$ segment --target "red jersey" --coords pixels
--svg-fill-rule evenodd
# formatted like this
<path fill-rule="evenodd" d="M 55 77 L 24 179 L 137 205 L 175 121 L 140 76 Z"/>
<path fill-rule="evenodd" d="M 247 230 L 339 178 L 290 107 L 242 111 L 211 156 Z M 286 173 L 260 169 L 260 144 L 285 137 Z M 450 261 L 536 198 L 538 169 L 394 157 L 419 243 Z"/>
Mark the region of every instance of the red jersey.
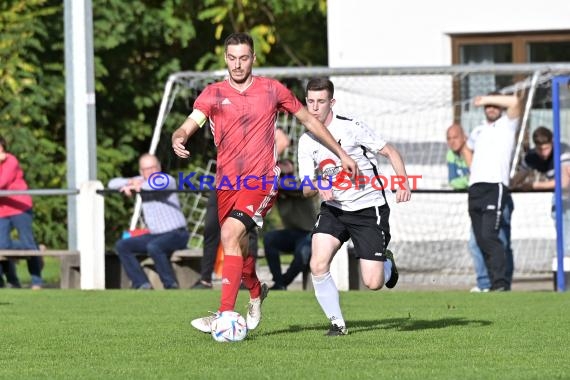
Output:
<path fill-rule="evenodd" d="M 228 80 L 208 85 L 195 101 L 194 108 L 202 112 L 209 120 L 215 143 L 218 150 L 217 157 L 216 181 L 218 185 L 229 181 L 232 185 L 236 184 L 238 176 L 242 179 L 249 175 L 266 178 L 270 181 L 275 176 L 277 156 L 275 142 L 276 119 L 279 111 L 293 114 L 299 111 L 303 104 L 282 84 L 276 80 L 264 77 L 254 76 L 251 85 L 245 90 L 241 92 L 231 86 Z"/>
<path fill-rule="evenodd" d="M 28 188 L 27 184 L 24 178 L 23 172 L 16 157 L 9 153 L 6 153 L 6 159 L 2 162 L 0 162 L 0 190 L 27 190 Z M 0 197 L 0 217 L 6 217 L 20 214 L 32 208 L 32 197 L 29 195 L 12 195 L 10 196 L 4 196 Z"/>

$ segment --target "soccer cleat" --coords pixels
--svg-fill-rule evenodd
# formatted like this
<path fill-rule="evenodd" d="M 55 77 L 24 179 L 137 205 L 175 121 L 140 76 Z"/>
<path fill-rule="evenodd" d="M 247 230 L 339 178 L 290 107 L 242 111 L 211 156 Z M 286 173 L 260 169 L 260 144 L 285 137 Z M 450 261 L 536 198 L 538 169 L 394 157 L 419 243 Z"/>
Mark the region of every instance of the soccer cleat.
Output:
<path fill-rule="evenodd" d="M 210 333 L 211 331 L 211 324 L 213 320 L 219 316 L 219 312 L 216 312 L 209 316 L 195 319 L 191 321 L 191 325 L 202 332 L 206 333 Z"/>
<path fill-rule="evenodd" d="M 471 294 L 472 293 L 478 293 L 485 292 L 489 292 L 489 290 L 488 288 L 484 289 L 482 289 L 477 286 L 476 286 L 470 289 Z"/>
<path fill-rule="evenodd" d="M 393 253 L 389 250 L 387 249 L 385 255 L 387 259 L 391 261 L 392 264 L 391 273 L 390 279 L 385 284 L 387 288 L 394 288 L 398 281 L 399 276 L 398 273 L 396 265 L 394 260 Z"/>
<path fill-rule="evenodd" d="M 335 324 L 331 324 L 331 326 L 329 330 L 325 335 L 326 336 L 336 336 L 347 335 L 348 333 L 346 326 L 340 326 Z"/>
<path fill-rule="evenodd" d="M 261 306 L 269 291 L 267 284 L 263 283 L 261 286 L 261 293 L 259 298 L 254 300 L 250 300 L 248 304 L 248 311 L 246 317 L 246 322 L 248 330 L 252 330 L 256 328 L 259 324 L 262 316 L 261 311 Z"/>

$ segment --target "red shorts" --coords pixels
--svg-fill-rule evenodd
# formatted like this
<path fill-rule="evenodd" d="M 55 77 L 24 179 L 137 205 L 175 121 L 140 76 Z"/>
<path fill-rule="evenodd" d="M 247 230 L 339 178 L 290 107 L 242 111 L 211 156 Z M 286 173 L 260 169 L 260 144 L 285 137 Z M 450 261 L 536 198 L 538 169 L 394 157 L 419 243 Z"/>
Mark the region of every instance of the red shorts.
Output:
<path fill-rule="evenodd" d="M 239 190 L 217 190 L 218 208 L 218 215 L 221 226 L 228 217 L 232 211 L 240 211 L 249 216 L 257 226 L 261 228 L 263 224 L 263 218 L 271 208 L 277 195 L 277 189 L 267 185 L 264 190 L 263 186 L 256 186 L 252 184 L 253 189 L 247 189 L 243 188 Z"/>

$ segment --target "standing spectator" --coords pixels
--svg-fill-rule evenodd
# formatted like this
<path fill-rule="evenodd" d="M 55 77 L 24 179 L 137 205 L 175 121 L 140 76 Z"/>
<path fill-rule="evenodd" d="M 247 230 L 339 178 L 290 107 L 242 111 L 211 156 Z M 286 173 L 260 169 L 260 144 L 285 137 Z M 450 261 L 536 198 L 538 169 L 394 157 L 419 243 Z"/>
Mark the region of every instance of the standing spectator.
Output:
<path fill-rule="evenodd" d="M 8 283 L 9 287 L 16 288 L 22 288 L 17 274 L 16 266 L 14 260 L 10 259 L 0 260 L 0 288 L 6 287 L 6 282 Z M 6 277 L 6 281 L 4 279 L 4 274 Z"/>
<path fill-rule="evenodd" d="M 387 158 L 399 179 L 400 185 L 396 192 L 396 202 L 408 202 L 412 197 L 404 163 L 397 149 L 385 141 L 362 121 L 357 119 L 333 114 L 332 108 L 335 104 L 333 83 L 325 78 L 317 78 L 309 81 L 306 87 L 307 110 L 325 125 L 334 137 L 357 163 L 362 176 L 355 177 L 355 182 L 348 180 L 344 174 L 337 155 L 315 139 L 313 133 L 307 132 L 300 137 L 298 151 L 299 177 L 304 178 L 315 178 L 317 169 L 321 172 L 322 180 L 315 180 L 315 189 L 304 185 L 303 192 L 307 197 L 319 193 L 323 201 L 312 235 L 312 254 L 310 264 L 312 280 L 317 300 L 331 325 L 327 336 L 347 335 L 348 331 L 341 311 L 338 290 L 330 272 L 330 264 L 340 247 L 351 238 L 354 244 L 355 256 L 359 259 L 362 281 L 370 290 L 378 290 L 385 286 L 390 289 L 396 285 L 399 277 L 392 252 L 387 249 L 391 237 L 389 222 L 390 209 L 383 188 L 379 190 L 377 153 Z M 330 186 L 323 186 L 324 178 L 330 178 Z"/>
<path fill-rule="evenodd" d="M 532 139 L 535 147 L 526 154 L 519 170 L 512 181 L 514 188 L 525 190 L 554 190 L 555 186 L 555 181 L 553 141 L 553 133 L 547 128 L 541 125 L 533 132 Z M 563 205 L 563 224 L 564 228 L 563 237 L 566 253 L 570 252 L 570 146 L 561 142 L 561 150 L 560 160 L 562 169 L 561 174 L 563 193 L 562 199 Z M 534 181 L 528 182 L 524 180 L 531 174 L 533 169 L 544 175 L 547 179 L 543 181 Z M 555 205 L 553 196 L 552 213 L 553 218 L 555 218 Z"/>
<path fill-rule="evenodd" d="M 461 155 L 467 140 L 462 127 L 458 124 L 452 124 L 447 131 L 447 142 L 449 149 L 446 156 L 448 168 L 448 184 L 455 190 L 467 190 L 469 186 L 469 168 L 465 160 Z M 472 227 L 468 243 L 468 248 L 471 254 L 476 274 L 476 286 L 471 289 L 471 292 L 488 292 L 491 286 L 489 277 L 483 254 L 476 241 Z M 507 264 L 507 268 L 512 268 L 506 272 L 509 272 L 508 282 L 512 282 L 513 264 L 513 258 L 510 239 L 510 218 L 514 205 L 511 198 L 509 197 L 502 216 L 503 219 L 500 228 L 499 237 L 505 248 Z"/>
<path fill-rule="evenodd" d="M 0 249 L 38 250 L 32 229 L 33 215 L 32 209 L 33 203 L 30 195 L 14 195 L 0 197 Z M 24 178 L 23 172 L 16 157 L 8 152 L 6 140 L 0 135 L 0 190 L 27 190 L 28 186 Z M 26 259 L 31 279 L 31 288 L 35 290 L 41 289 L 43 285 L 41 274 L 43 263 L 41 256 L 32 256 Z M 15 269 L 14 263 L 10 261 L 7 265 L 7 272 L 8 282 L 14 287 L 19 287 L 19 282 Z M 11 240 L 11 229 L 16 229 L 18 236 L 18 240 Z M 0 278 L 2 269 L 0 265 Z"/>
<path fill-rule="evenodd" d="M 160 183 L 161 190 L 176 190 L 176 183 L 173 177 L 161 172 L 161 166 L 157 157 L 150 154 L 143 154 L 139 160 L 139 166 L 140 176 L 129 178 L 113 178 L 107 187 L 118 190 L 128 196 L 132 196 L 133 192 L 148 191 L 141 193 L 144 221 L 150 233 L 119 240 L 115 246 L 120 260 L 135 289 L 151 289 L 152 287 L 137 258 L 140 255 L 149 255 L 153 260 L 156 271 L 165 289 L 178 289 L 178 284 L 169 258 L 175 250 L 186 249 L 189 237 L 186 224 L 186 220 L 181 210 L 178 195 L 174 192 L 153 191 L 153 181 L 163 181 L 169 184 L 165 187 Z M 148 180 L 152 174 L 152 179 Z"/>
<path fill-rule="evenodd" d="M 224 252 L 221 297 L 218 312 L 233 310 L 241 282 L 250 290 L 250 297 L 246 319 L 248 329 L 256 329 L 261 319 L 261 304 L 267 293 L 267 285 L 262 286 L 256 274 L 255 259 L 247 252 L 247 233 L 254 228 L 261 227 L 264 217 L 271 207 L 276 193 L 274 186 L 268 185 L 280 174 L 276 162 L 275 123 L 277 112 L 284 111 L 293 115 L 341 158 L 342 167 L 353 175 L 358 175 L 356 164 L 342 149 L 322 124 L 309 114 L 299 101 L 286 87 L 276 80 L 251 74 L 256 59 L 252 37 L 244 33 L 235 33 L 226 38 L 224 53 L 229 75 L 228 79 L 208 85 L 195 100 L 193 111 L 172 137 L 173 150 L 179 157 L 187 158 L 190 154 L 185 145 L 190 137 L 209 120 L 217 148 L 217 168 L 216 172 L 218 203 L 218 214 L 221 227 L 221 241 Z M 214 315 L 193 320 L 191 325 L 203 332 L 210 332 Z M 245 178 L 249 178 L 247 188 L 236 186 Z"/>
<path fill-rule="evenodd" d="M 463 149 L 462 154 L 470 168 L 470 173 L 468 206 L 473 229 L 477 243 L 483 253 L 491 284 L 490 291 L 510 291 L 512 274 L 514 268 L 510 268 L 507 259 L 507 252 L 499 237 L 499 233 L 504 213 L 508 211 L 506 206 L 512 201 L 509 188 L 510 172 L 511 161 L 520 114 L 520 99 L 515 95 L 501 95 L 497 93 L 492 93 L 486 96 L 477 96 L 474 101 L 475 106 L 484 106 L 485 122 L 472 131 Z"/>
<path fill-rule="evenodd" d="M 286 290 L 288 285 L 292 283 L 299 273 L 305 270 L 309 262 L 311 253 L 311 232 L 316 220 L 316 212 L 313 199 L 304 197 L 301 191 L 289 189 L 294 186 L 295 176 L 295 170 L 293 161 L 289 159 L 283 159 L 278 162 L 281 171 L 280 189 L 276 200 L 276 204 L 284 229 L 270 231 L 264 234 L 264 247 L 266 260 L 273 277 L 274 284 L 271 290 Z M 285 274 L 282 273 L 280 257 L 280 252 L 293 252 L 293 259 Z M 281 187 L 282 182 L 285 188 Z"/>

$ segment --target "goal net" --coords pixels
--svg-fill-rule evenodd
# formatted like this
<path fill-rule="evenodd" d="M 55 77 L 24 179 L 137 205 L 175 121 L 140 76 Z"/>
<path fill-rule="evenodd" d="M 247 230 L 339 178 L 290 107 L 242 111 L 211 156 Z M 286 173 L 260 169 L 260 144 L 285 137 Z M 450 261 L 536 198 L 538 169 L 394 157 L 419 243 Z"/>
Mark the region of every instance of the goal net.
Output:
<path fill-rule="evenodd" d="M 471 225 L 467 210 L 467 192 L 453 192 L 448 184 L 446 130 L 454 122 L 460 123 L 467 133 L 484 120 L 483 110 L 473 106 L 473 97 L 497 90 L 503 92 L 524 91 L 526 100 L 516 152 L 513 158 L 513 168 L 517 167 L 521 157 L 529 147 L 529 137 L 533 130 L 542 125 L 552 129 L 551 79 L 554 75 L 570 72 L 570 65 L 515 65 L 345 69 L 313 68 L 276 68 L 254 69 L 254 74 L 277 78 L 289 87 L 300 99 L 304 99 L 304 88 L 310 77 L 327 76 L 335 83 L 335 114 L 358 116 L 401 152 L 409 174 L 421 176 L 411 202 L 400 204 L 391 201 L 391 249 L 396 252 L 402 281 L 418 284 L 435 284 L 445 286 L 468 286 L 475 283 L 473 264 L 467 245 Z M 556 231 L 551 214 L 552 192 L 522 193 L 513 193 L 515 209 L 512 216 L 511 239 L 515 262 L 515 280 L 552 277 L 552 260 L 556 254 Z M 161 135 L 168 136 L 191 110 L 193 100 L 205 85 L 226 76 L 225 70 L 205 73 L 187 72 L 173 74 L 167 83 L 150 151 L 157 148 Z M 285 153 L 285 157 L 296 159 L 297 142 L 304 129 L 294 117 L 284 114 L 278 117 L 278 126 L 283 128 L 291 138 L 292 144 Z M 193 242 L 199 246 L 204 203 L 195 200 L 203 194 L 188 194 L 187 204 L 195 208 L 187 210 L 187 215 L 199 215 L 188 222 L 193 229 Z M 383 173 L 394 173 L 386 160 L 381 159 Z M 562 141 L 570 141 L 569 131 L 567 127 L 561 137 Z"/>

